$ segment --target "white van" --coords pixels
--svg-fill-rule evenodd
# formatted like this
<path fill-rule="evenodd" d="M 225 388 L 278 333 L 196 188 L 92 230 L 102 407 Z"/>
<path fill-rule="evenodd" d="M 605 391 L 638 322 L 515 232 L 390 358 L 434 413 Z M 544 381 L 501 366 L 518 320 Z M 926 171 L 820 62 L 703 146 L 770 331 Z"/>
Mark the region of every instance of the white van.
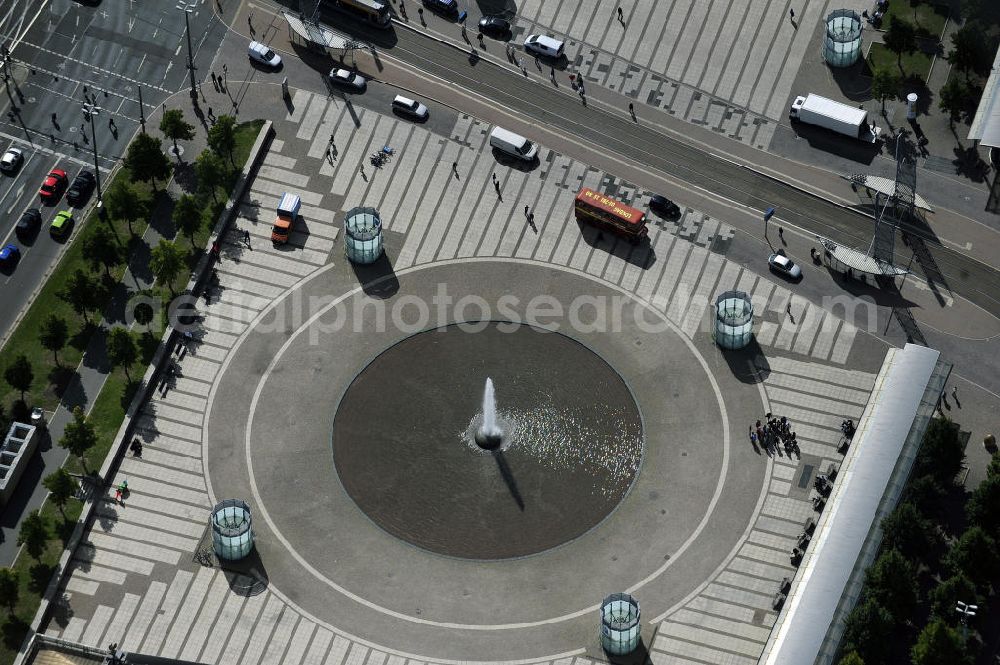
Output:
<path fill-rule="evenodd" d="M 524 137 L 499 127 L 494 127 L 490 135 L 490 146 L 509 155 L 527 161 L 532 161 L 537 157 L 538 149 L 536 145 Z"/>
<path fill-rule="evenodd" d="M 396 95 L 392 102 L 392 109 L 396 112 L 420 120 L 427 120 L 429 113 L 427 107 L 421 103 L 405 97 L 401 95 Z"/>
<path fill-rule="evenodd" d="M 524 41 L 524 48 L 528 51 L 544 56 L 557 59 L 563 56 L 564 52 L 564 42 L 546 35 L 529 35 Z"/>

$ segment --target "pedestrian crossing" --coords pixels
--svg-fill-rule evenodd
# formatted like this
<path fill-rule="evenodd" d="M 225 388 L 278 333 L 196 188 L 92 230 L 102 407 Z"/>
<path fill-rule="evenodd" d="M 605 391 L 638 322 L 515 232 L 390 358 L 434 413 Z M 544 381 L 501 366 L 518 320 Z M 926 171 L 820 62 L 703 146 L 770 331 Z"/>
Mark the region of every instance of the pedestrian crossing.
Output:
<path fill-rule="evenodd" d="M 638 0 L 628 5 L 597 0 L 529 0 L 519 5 L 514 27 L 514 39 L 519 42 L 529 34 L 548 34 L 564 40 L 569 71 L 583 77 L 588 83 L 604 87 L 731 138 L 767 150 L 779 121 L 786 115 L 792 85 L 817 23 L 822 20 L 825 3 L 815 0 L 795 4 L 796 21 L 789 20 L 788 4 L 774 0 L 750 0 L 746 2 L 678 0 Z M 620 20 L 616 12 L 619 6 L 624 10 Z"/>
<path fill-rule="evenodd" d="M 202 431 L 208 395 L 236 341 L 275 298 L 328 263 L 339 244 L 338 222 L 345 210 L 360 204 L 376 206 L 397 243 L 396 270 L 460 258 L 513 257 L 567 267 L 628 291 L 663 313 L 690 337 L 711 334 L 711 303 L 716 293 L 737 287 L 752 293 L 761 321 L 758 338 L 767 355 L 763 386 L 774 411 L 791 417 L 803 442 L 803 453 L 823 464 L 833 460 L 840 418 L 859 416 L 875 377 L 845 368 L 858 330 L 724 257 L 734 230 L 723 222 L 689 209 L 676 221 L 657 220 L 651 225 L 649 247 L 635 247 L 613 239 L 598 240 L 594 231 L 575 224 L 571 203 L 580 186 L 591 186 L 639 207 L 650 193 L 560 154 L 545 151 L 538 171 L 527 172 L 498 167 L 487 146 L 488 125 L 461 115 L 447 137 L 355 107 L 359 127 L 339 101 L 298 91 L 289 121 L 277 124 L 278 134 L 239 208 L 234 231 L 223 237 L 219 279 L 198 309 L 204 316 L 195 338 L 176 359 L 180 372 L 160 386 L 135 420 L 135 435 L 144 441 L 143 458 L 126 458 L 113 481 L 133 480 L 122 504 L 109 494 L 100 498 L 95 522 L 75 554 L 64 582 L 62 606 L 44 632 L 100 648 L 112 640 L 146 653 L 204 663 L 320 663 L 324 665 L 424 664 L 375 649 L 313 622 L 269 589 L 250 596 L 232 593 L 225 573 L 193 561 L 204 537 L 210 504 L 202 464 Z M 657 657 L 715 662 L 740 662 L 760 646 L 774 620 L 768 589 L 793 571 L 785 555 L 812 506 L 798 491 L 800 461 L 777 457 L 769 461 L 772 478 L 753 531 L 722 573 L 675 613 L 660 619 L 652 650 Z M 287 247 L 270 244 L 270 211 L 288 188 L 301 195 L 303 226 L 294 228 Z M 389 142 L 397 152 L 384 168 L 360 170 L 367 155 Z M 534 212 L 536 229 L 530 228 L 523 206 Z M 333 133 L 337 156 L 324 151 Z M 575 658 L 571 665 L 591 665 L 589 659 Z M 793 323 L 785 310 L 790 301 L 796 317 Z"/>

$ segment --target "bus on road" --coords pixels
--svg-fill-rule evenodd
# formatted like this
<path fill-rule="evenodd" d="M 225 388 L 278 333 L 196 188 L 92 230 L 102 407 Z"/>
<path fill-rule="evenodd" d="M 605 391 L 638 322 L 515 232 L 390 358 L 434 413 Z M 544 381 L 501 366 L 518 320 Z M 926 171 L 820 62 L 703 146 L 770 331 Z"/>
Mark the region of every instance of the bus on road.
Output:
<path fill-rule="evenodd" d="M 584 188 L 579 191 L 574 203 L 575 215 L 578 222 L 592 225 L 604 231 L 610 232 L 623 237 L 635 245 L 648 235 L 645 213 L 588 188 Z"/>
<path fill-rule="evenodd" d="M 334 0 L 332 4 L 336 7 L 348 13 L 356 16 L 364 20 L 373 25 L 384 28 L 390 26 L 391 19 L 388 4 L 380 0 Z"/>

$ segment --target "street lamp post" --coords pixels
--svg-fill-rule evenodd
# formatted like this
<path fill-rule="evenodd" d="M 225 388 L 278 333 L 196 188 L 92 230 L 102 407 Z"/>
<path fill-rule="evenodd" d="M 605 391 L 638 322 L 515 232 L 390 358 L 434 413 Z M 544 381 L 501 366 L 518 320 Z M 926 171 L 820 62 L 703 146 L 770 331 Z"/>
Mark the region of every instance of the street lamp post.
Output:
<path fill-rule="evenodd" d="M 967 640 L 967 627 L 968 619 L 975 616 L 978 609 L 978 605 L 967 604 L 961 601 L 957 601 L 956 611 L 962 615 L 961 619 L 963 639 L 964 644 Z"/>
<path fill-rule="evenodd" d="M 182 2 L 176 5 L 176 8 L 184 13 L 186 33 L 188 56 L 187 67 L 189 71 L 191 91 L 190 92 L 192 99 L 197 99 L 197 95 L 192 50 L 189 21 L 188 15 L 193 11 L 194 2 Z"/>
<path fill-rule="evenodd" d="M 93 104 L 85 103 L 83 109 L 85 120 L 89 120 L 91 131 L 91 139 L 94 159 L 96 188 L 98 203 L 98 210 L 100 211 L 102 207 L 102 193 L 100 180 L 98 156 L 96 144 L 96 133 L 94 121 L 94 116 L 99 113 L 100 108 Z"/>

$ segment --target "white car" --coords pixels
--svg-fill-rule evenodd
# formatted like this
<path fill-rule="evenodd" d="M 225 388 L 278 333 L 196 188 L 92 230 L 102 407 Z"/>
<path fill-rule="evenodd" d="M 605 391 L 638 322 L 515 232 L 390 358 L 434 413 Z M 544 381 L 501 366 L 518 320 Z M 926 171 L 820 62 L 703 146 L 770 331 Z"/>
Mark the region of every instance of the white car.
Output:
<path fill-rule="evenodd" d="M 405 97 L 401 95 L 398 95 L 393 99 L 392 106 L 393 111 L 422 121 L 428 118 L 429 112 L 426 106 L 414 100 Z"/>
<path fill-rule="evenodd" d="M 552 58 L 559 58 L 563 56 L 564 52 L 564 42 L 545 35 L 529 35 L 524 41 L 523 45 L 526 51 Z"/>
<path fill-rule="evenodd" d="M 270 48 L 266 45 L 260 42 L 252 41 L 248 48 L 248 55 L 250 59 L 273 68 L 278 67 L 281 63 L 281 58 Z"/>
<path fill-rule="evenodd" d="M 0 171 L 6 174 L 11 174 L 15 173 L 23 162 L 23 151 L 15 147 L 10 147 L 0 159 Z"/>
<path fill-rule="evenodd" d="M 366 79 L 359 74 L 343 69 L 333 68 L 329 74 L 329 78 L 333 83 L 358 90 L 364 90 L 366 87 Z"/>
<path fill-rule="evenodd" d="M 802 277 L 801 268 L 796 264 L 785 254 L 783 249 L 779 249 L 776 253 L 771 254 L 768 259 L 769 268 L 794 280 L 798 280 Z"/>

